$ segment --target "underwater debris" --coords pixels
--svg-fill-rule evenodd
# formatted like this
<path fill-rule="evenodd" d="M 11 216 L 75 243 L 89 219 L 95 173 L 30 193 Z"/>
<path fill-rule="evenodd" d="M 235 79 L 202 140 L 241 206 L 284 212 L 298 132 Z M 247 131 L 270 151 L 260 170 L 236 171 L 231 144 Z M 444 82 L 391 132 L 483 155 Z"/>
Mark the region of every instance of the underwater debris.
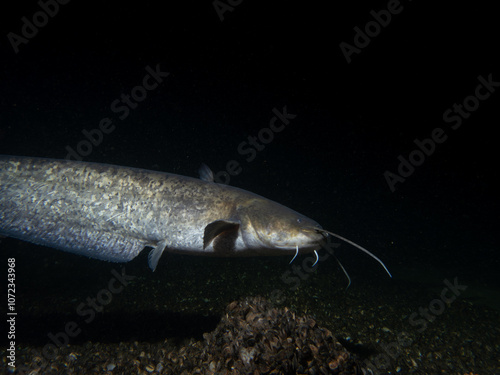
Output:
<path fill-rule="evenodd" d="M 342 346 L 328 329 L 319 326 L 311 316 L 300 316 L 288 308 L 276 308 L 267 300 L 261 297 L 251 297 L 229 303 L 214 331 L 204 333 L 202 339 L 196 340 L 192 338 L 172 346 L 172 340 L 167 338 L 162 342 L 152 343 L 135 341 L 114 343 L 87 342 L 81 346 L 77 345 L 60 347 L 56 356 L 42 366 L 33 359 L 34 349 L 27 350 L 23 356 L 29 373 L 60 374 L 61 368 L 68 374 L 108 373 L 131 374 L 227 374 L 326 374 L 359 375 L 364 373 L 359 361 Z"/>
<path fill-rule="evenodd" d="M 229 304 L 222 319 L 214 331 L 204 334 L 204 343 L 202 352 L 199 356 L 200 361 L 208 365 L 197 365 L 210 371 L 205 373 L 251 373 L 274 374 L 282 373 L 325 374 L 361 374 L 362 370 L 352 357 L 328 329 L 319 327 L 314 319 L 308 316 L 298 316 L 287 308 L 276 308 L 268 301 L 260 297 L 252 297 L 239 301 L 235 301 Z"/>

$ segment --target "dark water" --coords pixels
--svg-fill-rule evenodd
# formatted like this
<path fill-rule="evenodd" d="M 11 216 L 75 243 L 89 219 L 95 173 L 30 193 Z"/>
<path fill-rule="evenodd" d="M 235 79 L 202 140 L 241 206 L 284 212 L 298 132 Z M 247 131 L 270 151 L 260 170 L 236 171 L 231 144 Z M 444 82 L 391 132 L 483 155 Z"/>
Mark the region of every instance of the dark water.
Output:
<path fill-rule="evenodd" d="M 164 5 L 120 2 L 101 4 L 67 3 L 15 52 L 8 33 L 22 35 L 23 17 L 31 20 L 41 6 L 33 2 L 16 3 L 2 24 L 0 99 L 0 154 L 65 158 L 70 147 L 82 159 L 196 176 L 201 162 L 222 173 L 230 160 L 238 161 L 241 171 L 228 182 L 282 203 L 371 250 L 384 261 L 395 277 L 390 280 L 377 263 L 345 243 L 335 252 L 352 278 L 352 286 L 345 292 L 346 280 L 333 256 L 319 264 L 317 271 L 306 272 L 307 256 L 293 262 L 303 271 L 291 268 L 288 258 L 210 259 L 164 254 L 155 273 L 148 271 L 146 253 L 125 266 L 125 273 L 135 277 L 93 318 L 76 310 L 89 298 L 95 297 L 124 265 L 96 261 L 10 239 L 0 239 L 4 273 L 8 257 L 16 258 L 16 364 L 32 366 L 33 356 L 49 342 L 48 334 L 64 331 L 67 322 L 76 322 L 81 330 L 62 350 L 65 358 L 47 362 L 60 368 L 53 373 L 71 373 L 74 362 L 84 366 L 76 373 L 116 367 L 115 373 L 138 372 L 119 363 L 120 350 L 140 355 L 167 340 L 172 347 L 185 345 L 186 340 L 203 340 L 203 333 L 214 330 L 227 303 L 256 295 L 272 299 L 279 290 L 277 305 L 315 316 L 319 324 L 329 328 L 355 357 L 374 373 L 499 373 L 499 340 L 500 282 L 498 278 L 498 173 L 495 130 L 500 74 L 494 55 L 496 42 L 492 9 L 459 5 L 435 6 L 403 1 L 378 34 L 372 23 L 370 43 L 346 59 L 339 45 L 344 42 L 356 47 L 354 27 L 364 28 L 388 3 L 340 5 L 328 10 L 324 4 L 255 3 L 242 1 L 220 19 L 212 3 Z M 418 165 L 402 167 L 406 176 L 391 189 L 383 173 L 399 174 L 400 156 Z M 276 121 L 272 131 L 271 119 L 286 109 L 288 121 Z M 150 372 L 141 359 L 140 371 Z M 97 352 L 115 356 L 103 360 Z M 4 334 L 2 349 L 9 344 Z"/>

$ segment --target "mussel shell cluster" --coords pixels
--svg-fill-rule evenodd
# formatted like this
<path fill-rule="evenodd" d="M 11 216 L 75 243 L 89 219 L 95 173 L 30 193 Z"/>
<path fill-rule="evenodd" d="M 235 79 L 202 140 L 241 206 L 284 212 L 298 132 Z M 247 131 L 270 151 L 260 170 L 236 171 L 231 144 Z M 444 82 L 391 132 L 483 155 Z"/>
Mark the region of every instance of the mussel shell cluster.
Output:
<path fill-rule="evenodd" d="M 203 344 L 199 359 L 208 365 L 204 370 L 209 373 L 262 374 L 352 374 L 362 373 L 361 369 L 328 329 L 319 327 L 315 320 L 307 316 L 298 316 L 287 308 L 277 308 L 272 306 L 270 302 L 260 297 L 252 297 L 239 301 L 235 301 L 229 304 L 223 317 L 214 331 L 204 334 L 205 346 Z"/>
<path fill-rule="evenodd" d="M 59 348 L 56 358 L 45 360 L 39 356 L 39 349 L 29 348 L 20 352 L 19 360 L 26 365 L 26 374 L 79 374 L 102 373 L 137 374 L 145 375 L 160 374 L 190 375 L 195 374 L 253 374 L 365 374 L 364 370 L 350 353 L 340 344 L 329 330 L 319 326 L 313 318 L 308 316 L 299 316 L 288 308 L 276 308 L 268 301 L 260 297 L 250 297 L 229 304 L 214 330 L 203 334 L 203 338 L 197 340 L 193 338 L 174 345 L 171 339 L 166 339 L 162 342 L 142 342 L 98 343 L 88 342 L 83 345 L 69 345 Z"/>

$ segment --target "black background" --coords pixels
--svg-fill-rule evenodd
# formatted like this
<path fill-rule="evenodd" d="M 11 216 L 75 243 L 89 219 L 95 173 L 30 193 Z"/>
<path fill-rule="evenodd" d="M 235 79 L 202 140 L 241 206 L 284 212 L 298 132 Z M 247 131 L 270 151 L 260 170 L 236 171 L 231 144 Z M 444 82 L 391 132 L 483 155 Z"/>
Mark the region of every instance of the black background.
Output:
<path fill-rule="evenodd" d="M 82 130 L 97 128 L 101 118 L 111 117 L 117 127 L 83 160 L 142 167 L 193 176 L 203 161 L 215 171 L 224 170 L 227 160 L 239 160 L 244 170 L 229 183 L 271 198 L 317 220 L 326 228 L 359 242 L 381 256 L 392 271 L 424 264 L 443 269 L 443 276 L 465 275 L 470 281 L 493 284 L 498 266 L 498 170 L 497 163 L 498 91 L 493 94 L 454 132 L 442 118 L 445 111 L 474 93 L 480 75 L 500 82 L 498 66 L 498 19 L 492 5 L 401 1 L 402 11 L 348 63 L 338 45 L 342 42 L 353 44 L 356 26 L 362 28 L 373 19 L 369 12 L 388 8 L 385 1 L 348 3 L 243 1 L 220 19 L 211 1 L 197 2 L 86 2 L 74 0 L 59 7 L 58 13 L 15 53 L 7 36 L 11 32 L 20 35 L 24 16 L 30 19 L 41 8 L 35 1 L 11 2 L 2 11 L 0 54 L 0 154 L 65 158 L 67 145 L 74 147 L 83 139 Z M 416 148 L 412 140 L 427 138 L 436 127 L 444 128 L 449 138 L 403 183 L 397 184 L 396 192 L 391 192 L 383 176 L 385 171 L 397 172 L 399 154 L 406 157 Z M 142 82 L 146 65 L 171 73 L 124 121 L 118 120 L 109 104 Z M 251 163 L 237 152 L 238 145 L 269 125 L 273 107 L 298 115 Z M 341 256 L 352 268 L 366 263 L 367 274 L 375 271 L 372 262 L 354 251 L 345 251 Z"/>

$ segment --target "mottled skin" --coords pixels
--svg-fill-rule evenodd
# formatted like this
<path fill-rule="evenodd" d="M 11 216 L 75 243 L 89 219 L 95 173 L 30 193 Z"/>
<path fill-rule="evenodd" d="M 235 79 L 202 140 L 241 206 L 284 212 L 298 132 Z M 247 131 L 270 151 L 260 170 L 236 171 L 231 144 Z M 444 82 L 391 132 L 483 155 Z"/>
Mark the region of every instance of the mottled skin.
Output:
<path fill-rule="evenodd" d="M 200 255 L 238 256 L 251 255 L 271 255 L 295 253 L 297 245 L 302 253 L 318 250 L 325 237 L 313 230 L 320 226 L 312 220 L 279 204 L 247 191 L 221 184 L 172 174 L 103 164 L 27 157 L 0 156 L 0 234 L 99 259 L 120 262 L 132 260 L 146 246 L 154 247 L 155 258 L 149 265 L 154 269 L 163 250 Z"/>

